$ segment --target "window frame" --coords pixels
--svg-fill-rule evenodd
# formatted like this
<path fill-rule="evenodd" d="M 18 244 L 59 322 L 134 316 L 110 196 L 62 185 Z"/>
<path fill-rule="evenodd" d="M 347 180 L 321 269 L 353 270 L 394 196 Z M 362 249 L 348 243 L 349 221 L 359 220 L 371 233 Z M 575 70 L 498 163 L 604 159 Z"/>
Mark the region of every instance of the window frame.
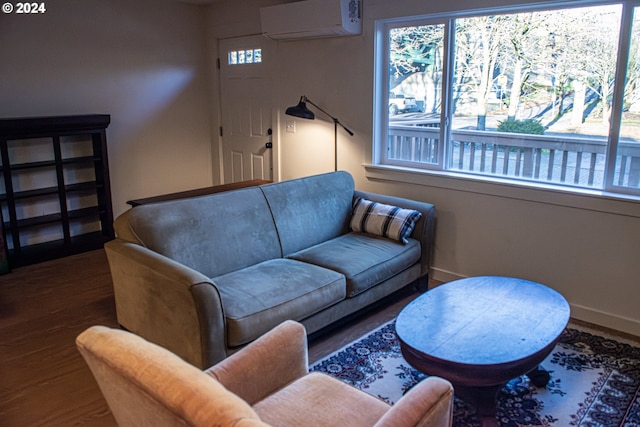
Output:
<path fill-rule="evenodd" d="M 383 169 L 396 169 L 402 171 L 415 170 L 422 173 L 503 184 L 506 183 L 544 190 L 550 189 L 574 192 L 581 194 L 606 194 L 639 200 L 640 188 L 616 185 L 615 180 L 616 158 L 618 152 L 621 127 L 626 79 L 633 30 L 634 12 L 640 13 L 640 0 L 625 0 L 611 1 L 585 0 L 569 2 L 558 1 L 546 4 L 505 6 L 488 9 L 477 9 L 453 12 L 399 17 L 376 20 L 374 24 L 374 113 L 372 166 L 378 166 Z M 612 95 L 610 123 L 605 156 L 605 167 L 602 188 L 589 188 L 557 182 L 529 180 L 508 176 L 497 176 L 449 169 L 451 130 L 451 120 L 453 109 L 452 91 L 454 74 L 455 20 L 469 17 L 537 11 L 544 11 L 606 5 L 621 5 L 620 31 L 618 45 L 614 87 Z M 438 148 L 438 160 L 434 163 L 413 162 L 406 160 L 390 159 L 386 152 L 389 133 L 389 32 L 394 28 L 422 25 L 444 25 L 444 30 L 442 99 Z"/>

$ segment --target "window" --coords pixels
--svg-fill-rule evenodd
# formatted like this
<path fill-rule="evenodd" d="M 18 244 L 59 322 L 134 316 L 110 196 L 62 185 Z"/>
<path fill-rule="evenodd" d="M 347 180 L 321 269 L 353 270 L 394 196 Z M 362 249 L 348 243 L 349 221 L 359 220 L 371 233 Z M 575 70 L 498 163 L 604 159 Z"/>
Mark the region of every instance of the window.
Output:
<path fill-rule="evenodd" d="M 640 194 L 640 17 L 634 16 L 640 2 L 593 4 L 548 10 L 525 10 L 505 13 L 426 16 L 377 22 L 377 29 L 377 92 L 379 125 L 375 129 L 378 163 L 463 174 L 636 194 Z"/>
<path fill-rule="evenodd" d="M 262 63 L 262 49 L 248 49 L 246 50 L 237 50 L 229 51 L 227 56 L 228 58 L 228 65 L 238 65 L 247 64 Z"/>

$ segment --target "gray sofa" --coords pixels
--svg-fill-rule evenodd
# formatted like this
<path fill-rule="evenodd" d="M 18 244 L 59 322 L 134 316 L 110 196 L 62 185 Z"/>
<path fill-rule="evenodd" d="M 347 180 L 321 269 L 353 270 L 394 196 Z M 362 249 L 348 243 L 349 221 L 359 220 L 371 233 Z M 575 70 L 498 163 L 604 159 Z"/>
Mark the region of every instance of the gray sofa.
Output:
<path fill-rule="evenodd" d="M 311 334 L 353 313 L 418 280 L 426 281 L 430 267 L 436 208 L 431 204 L 354 190 L 354 180 L 346 171 L 326 174 L 192 198 L 138 206 L 122 214 L 115 222 L 116 238 L 105 245 L 113 280 L 118 322 L 125 328 L 170 350 L 200 368 L 209 367 L 287 319 L 301 321 Z M 350 229 L 354 199 L 358 197 L 407 209 L 417 210 L 422 214 L 406 243 Z"/>

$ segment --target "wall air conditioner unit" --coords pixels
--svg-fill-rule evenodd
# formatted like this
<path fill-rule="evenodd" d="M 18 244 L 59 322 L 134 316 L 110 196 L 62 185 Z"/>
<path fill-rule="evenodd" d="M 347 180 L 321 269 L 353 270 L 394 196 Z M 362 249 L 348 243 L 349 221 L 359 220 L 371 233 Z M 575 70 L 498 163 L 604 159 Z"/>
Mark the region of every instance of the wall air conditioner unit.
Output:
<path fill-rule="evenodd" d="M 278 40 L 285 39 L 297 39 L 344 36 L 362 34 L 361 0 L 307 0 L 260 8 L 262 33 L 270 38 Z"/>

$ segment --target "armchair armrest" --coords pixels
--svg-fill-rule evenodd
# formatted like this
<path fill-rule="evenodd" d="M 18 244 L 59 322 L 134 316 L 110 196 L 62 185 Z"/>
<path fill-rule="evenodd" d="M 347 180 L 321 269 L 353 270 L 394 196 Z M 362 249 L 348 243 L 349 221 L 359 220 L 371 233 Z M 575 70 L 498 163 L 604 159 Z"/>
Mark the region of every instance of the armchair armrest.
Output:
<path fill-rule="evenodd" d="M 297 379 L 308 373 L 308 356 L 306 330 L 302 324 L 294 321 L 285 321 L 253 342 L 206 371 L 215 378 L 228 389 L 252 405 Z"/>
<path fill-rule="evenodd" d="M 404 209 L 410 209 L 417 210 L 423 214 L 417 223 L 411 235 L 411 237 L 421 242 L 421 276 L 427 275 L 430 271 L 433 255 L 433 249 L 435 237 L 436 209 L 434 205 L 429 203 L 403 198 L 356 190 L 353 197 L 360 197 L 377 202 L 400 207 Z"/>
<path fill-rule="evenodd" d="M 452 385 L 442 378 L 431 376 L 421 382 L 413 388 L 405 395 L 376 423 L 374 427 L 401 427 L 405 426 L 436 427 L 451 426 L 453 419 L 453 398 L 454 394 Z"/>
<path fill-rule="evenodd" d="M 226 357 L 226 342 L 224 324 L 224 317 L 220 295 L 214 283 L 207 276 L 140 245 L 120 239 L 116 239 L 104 244 L 112 275 L 118 322 L 125 328 L 173 352 L 188 362 L 201 368 L 206 368 Z"/>

